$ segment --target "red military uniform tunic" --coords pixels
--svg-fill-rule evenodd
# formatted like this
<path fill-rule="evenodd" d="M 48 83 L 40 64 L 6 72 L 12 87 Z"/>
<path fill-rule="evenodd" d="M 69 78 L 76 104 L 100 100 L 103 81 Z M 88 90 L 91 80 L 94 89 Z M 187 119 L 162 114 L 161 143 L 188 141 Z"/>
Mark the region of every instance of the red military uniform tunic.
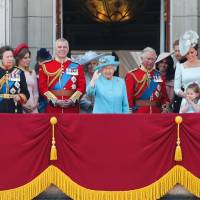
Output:
<path fill-rule="evenodd" d="M 74 102 L 76 106 L 71 106 L 67 108 L 61 108 L 56 106 L 56 107 L 49 103 L 47 107 L 46 112 L 51 113 L 78 113 L 79 111 L 79 102 L 80 98 L 85 92 L 86 87 L 86 83 L 84 73 L 81 65 L 74 63 L 70 60 L 66 60 L 63 64 L 56 60 L 52 60 L 45 63 L 41 66 L 40 65 L 39 76 L 39 85 L 40 93 L 45 96 L 48 100 L 49 102 L 53 102 L 57 99 L 60 99 L 65 100 L 70 99 Z M 65 73 L 70 77 L 65 85 L 63 85 L 62 77 Z M 71 69 L 70 66 L 74 65 L 76 69 Z M 59 89 L 55 89 L 56 85 L 62 88 Z"/>
<path fill-rule="evenodd" d="M 147 71 L 145 67 L 142 66 L 129 72 L 127 74 L 125 79 L 126 83 L 128 99 L 129 103 L 129 107 L 132 112 L 143 113 L 159 113 L 162 111 L 162 107 L 167 106 L 169 102 L 168 96 L 167 95 L 165 83 L 162 79 L 159 72 L 157 70 L 153 69 L 149 71 Z M 148 88 L 152 88 L 152 90 L 150 89 Z"/>

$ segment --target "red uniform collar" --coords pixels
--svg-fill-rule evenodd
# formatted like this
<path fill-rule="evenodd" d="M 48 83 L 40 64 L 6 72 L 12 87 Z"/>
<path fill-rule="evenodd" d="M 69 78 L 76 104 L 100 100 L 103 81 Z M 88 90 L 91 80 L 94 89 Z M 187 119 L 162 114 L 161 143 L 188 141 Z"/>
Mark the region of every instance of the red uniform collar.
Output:
<path fill-rule="evenodd" d="M 71 59 L 67 57 L 62 61 L 58 58 L 56 57 L 53 59 L 62 64 L 66 62 L 71 60 Z"/>
<path fill-rule="evenodd" d="M 148 71 L 148 73 L 152 72 L 155 68 L 153 67 L 152 69 L 148 70 L 147 71 L 146 67 L 144 67 L 141 63 L 140 68 L 141 70 L 147 73 Z"/>

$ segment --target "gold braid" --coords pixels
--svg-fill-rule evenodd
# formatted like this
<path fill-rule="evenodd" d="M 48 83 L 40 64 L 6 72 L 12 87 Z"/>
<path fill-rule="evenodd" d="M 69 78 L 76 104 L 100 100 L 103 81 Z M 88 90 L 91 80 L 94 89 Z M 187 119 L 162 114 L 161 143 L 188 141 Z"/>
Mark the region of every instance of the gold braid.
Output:
<path fill-rule="evenodd" d="M 48 78 L 48 82 L 47 80 L 48 84 L 48 87 L 50 87 L 53 83 L 62 73 L 62 69 L 60 67 L 57 71 L 53 72 L 48 72 L 46 68 L 45 64 L 42 64 L 42 68 L 44 72 L 47 76 Z M 49 77 L 51 76 L 55 76 L 50 82 L 49 84 Z"/>
<path fill-rule="evenodd" d="M 7 76 L 9 76 L 7 71 L 5 75 L 6 89 L 6 93 L 9 93 L 9 88 L 8 81 L 9 77 Z"/>
<path fill-rule="evenodd" d="M 138 80 L 136 76 L 134 75 L 136 74 L 131 73 L 132 77 L 134 78 L 137 83 L 137 87 L 139 83 L 142 83 L 141 87 L 138 89 L 134 95 L 135 96 L 137 96 L 141 91 L 144 87 L 146 82 L 147 82 L 148 79 L 147 74 L 144 74 L 143 78 L 140 80 Z"/>
<path fill-rule="evenodd" d="M 45 64 L 42 64 L 42 68 L 44 72 L 47 76 L 55 76 L 61 69 L 60 68 L 55 72 L 48 72 L 46 68 Z"/>
<path fill-rule="evenodd" d="M 57 78 L 60 77 L 61 73 L 62 75 L 62 70 L 58 71 L 58 72 L 55 76 L 50 82 L 49 84 L 49 78 L 48 81 L 48 87 L 50 87 Z"/>
<path fill-rule="evenodd" d="M 6 79 L 5 75 L 6 76 L 5 74 L 0 80 L 0 90 L 2 89 L 4 82 L 5 84 Z"/>

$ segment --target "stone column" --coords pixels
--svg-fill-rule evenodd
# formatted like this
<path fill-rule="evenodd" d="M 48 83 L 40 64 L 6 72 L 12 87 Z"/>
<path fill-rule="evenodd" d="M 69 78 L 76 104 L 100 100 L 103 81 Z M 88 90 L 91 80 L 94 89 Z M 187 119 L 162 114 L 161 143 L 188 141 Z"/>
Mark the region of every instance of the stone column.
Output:
<path fill-rule="evenodd" d="M 35 63 L 36 51 L 42 47 L 47 48 L 52 52 L 54 40 L 54 35 L 57 33 L 53 29 L 53 20 L 55 17 L 56 12 L 54 12 L 55 8 L 54 0 L 0 0 L 0 2 L 6 2 L 11 1 L 12 3 L 11 27 L 11 45 L 15 48 L 19 43 L 24 42 L 28 43 L 32 54 L 32 59 L 31 66 L 34 66 Z M 0 15 L 4 15 L 4 13 L 0 12 Z"/>
<path fill-rule="evenodd" d="M 174 41 L 180 37 L 185 31 L 190 30 L 199 31 L 199 24 L 200 26 L 199 16 L 198 12 L 200 8 L 199 9 L 199 4 L 200 4 L 199 0 L 171 0 L 171 4 L 172 4 L 171 8 L 172 18 L 172 41 Z"/>
<path fill-rule="evenodd" d="M 54 23 L 55 15 L 55 5 L 54 0 L 28 0 L 28 24 L 27 33 L 28 39 L 27 41 L 30 47 L 30 49 L 32 53 L 32 64 L 36 63 L 35 62 L 34 58 L 35 58 L 37 50 L 43 47 L 48 49 L 52 54 L 55 37 L 55 30 L 53 30 L 53 29 L 55 22 Z"/>
<path fill-rule="evenodd" d="M 0 0 L 0 25 L 1 29 L 0 34 L 0 46 L 5 45 L 9 45 L 10 43 L 10 19 L 11 21 L 10 14 L 10 0 Z"/>
<path fill-rule="evenodd" d="M 24 42 L 28 42 L 27 37 L 28 39 L 27 32 L 28 21 L 27 12 L 27 4 L 28 6 L 27 0 L 10 0 L 12 1 L 12 5 L 11 24 L 11 44 L 14 49 L 19 43 Z"/>

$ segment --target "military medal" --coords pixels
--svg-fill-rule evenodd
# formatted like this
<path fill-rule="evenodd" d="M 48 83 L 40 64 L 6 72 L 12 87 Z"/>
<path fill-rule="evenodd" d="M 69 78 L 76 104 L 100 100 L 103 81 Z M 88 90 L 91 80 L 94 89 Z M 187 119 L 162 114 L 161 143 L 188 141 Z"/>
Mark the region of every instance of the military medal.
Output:
<path fill-rule="evenodd" d="M 15 88 L 11 88 L 10 91 L 11 94 L 15 94 L 16 92 Z"/>
<path fill-rule="evenodd" d="M 78 69 L 76 68 L 67 68 L 66 70 L 66 74 L 71 75 L 78 75 Z"/>
<path fill-rule="evenodd" d="M 75 76 L 74 75 L 71 79 L 71 80 L 74 84 L 77 80 Z"/>
<path fill-rule="evenodd" d="M 153 81 L 156 82 L 163 82 L 163 81 L 160 75 L 155 75 L 157 76 L 153 76 Z"/>
<path fill-rule="evenodd" d="M 71 88 L 74 90 L 76 89 L 76 84 L 72 84 Z"/>
<path fill-rule="evenodd" d="M 157 91 L 155 91 L 155 95 L 158 99 L 159 96 L 159 92 Z"/>
<path fill-rule="evenodd" d="M 15 82 L 15 84 L 14 84 L 16 88 L 19 88 L 20 87 L 20 83 L 19 82 Z"/>
<path fill-rule="evenodd" d="M 161 89 L 161 87 L 158 83 L 157 90 L 160 91 Z"/>

